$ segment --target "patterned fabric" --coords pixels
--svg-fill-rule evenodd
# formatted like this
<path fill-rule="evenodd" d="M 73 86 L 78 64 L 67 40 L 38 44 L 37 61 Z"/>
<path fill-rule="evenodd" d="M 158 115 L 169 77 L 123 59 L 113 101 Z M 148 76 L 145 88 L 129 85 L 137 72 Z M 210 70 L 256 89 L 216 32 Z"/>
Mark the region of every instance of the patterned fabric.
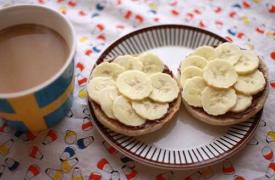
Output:
<path fill-rule="evenodd" d="M 181 0 L 79 0 L 0 0 L 0 7 L 8 6 L 18 3 L 32 3 L 50 7 L 60 12 L 70 19 L 74 25 L 77 32 L 78 46 L 76 62 L 74 102 L 72 110 L 67 114 L 67 118 L 52 129 L 36 134 L 19 132 L 9 128 L 5 123 L 0 126 L 0 174 L 3 179 L 59 179 L 71 179 L 75 180 L 88 179 L 92 180 L 103 179 L 155 179 L 159 180 L 166 179 L 229 179 L 241 180 L 246 179 L 275 179 L 275 163 L 274 159 L 275 141 L 275 124 L 274 120 L 275 114 L 274 108 L 275 104 L 275 26 L 275 4 L 273 0 L 234 0 L 230 1 L 222 0 L 207 0 L 201 1 Z M 86 92 L 85 88 L 90 70 L 102 50 L 117 38 L 135 29 L 150 25 L 164 23 L 188 24 L 212 31 L 236 43 L 242 47 L 254 49 L 268 65 L 270 80 L 270 94 L 265 107 L 261 123 L 254 138 L 243 151 L 236 156 L 219 164 L 199 170 L 184 172 L 177 172 L 161 170 L 143 166 L 120 154 L 103 140 L 93 126 L 86 104 Z"/>

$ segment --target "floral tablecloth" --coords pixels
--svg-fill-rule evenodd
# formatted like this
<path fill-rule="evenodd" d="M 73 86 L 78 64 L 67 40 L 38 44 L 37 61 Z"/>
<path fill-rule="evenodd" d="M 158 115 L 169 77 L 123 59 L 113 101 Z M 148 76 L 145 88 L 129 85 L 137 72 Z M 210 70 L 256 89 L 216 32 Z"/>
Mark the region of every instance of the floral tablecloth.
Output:
<path fill-rule="evenodd" d="M 91 180 L 110 179 L 155 179 L 160 180 L 177 179 L 181 180 L 186 179 L 233 179 L 238 180 L 249 179 L 275 179 L 275 161 L 273 152 L 275 148 L 275 37 L 275 0 L 268 0 L 158 0 L 33 0 L 0 0 L 0 8 L 22 3 L 37 4 L 55 9 L 71 20 L 76 30 L 78 45 L 75 67 L 76 86 L 74 94 L 75 98 L 73 108 L 64 120 L 54 128 L 37 134 L 19 132 L 9 128 L 4 123 L 0 123 L 0 179 L 40 179 L 65 180 L 69 179 L 78 180 L 87 179 Z M 184 172 L 168 171 L 151 168 L 141 165 L 122 155 L 104 141 L 93 126 L 85 100 L 87 94 L 85 88 L 89 71 L 99 55 L 112 41 L 137 28 L 164 23 L 188 24 L 212 31 L 243 47 L 254 49 L 264 60 L 269 65 L 270 85 L 270 94 L 263 112 L 262 120 L 254 138 L 244 150 L 234 157 L 214 166 L 192 171 Z"/>

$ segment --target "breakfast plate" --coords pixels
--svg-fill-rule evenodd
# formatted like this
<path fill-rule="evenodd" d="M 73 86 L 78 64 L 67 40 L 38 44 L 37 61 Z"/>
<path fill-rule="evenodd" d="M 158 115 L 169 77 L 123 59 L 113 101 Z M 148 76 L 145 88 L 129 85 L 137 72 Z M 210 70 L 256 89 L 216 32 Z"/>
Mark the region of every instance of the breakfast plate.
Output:
<path fill-rule="evenodd" d="M 206 166 L 217 163 L 228 158 L 244 148 L 253 135 L 260 120 L 262 110 L 254 117 L 245 122 L 231 126 L 211 126 L 195 119 L 182 107 L 174 119 L 161 129 L 156 132 L 136 137 L 130 137 L 115 132 L 103 126 L 97 119 L 90 103 L 89 104 L 91 113 L 93 117 L 94 124 L 103 138 L 124 155 L 146 165 L 163 169 L 180 170 L 187 170 Z M 143 52 L 151 52 L 159 56 L 169 68 L 173 71 L 174 75 L 177 75 L 179 65 L 186 55 L 196 48 L 203 45 L 216 46 L 227 41 L 225 39 L 213 33 L 194 27 L 179 25 L 159 25 L 145 28 L 138 30 L 124 36 L 117 40 L 106 49 L 98 59 L 97 64 L 101 63 L 104 60 L 113 59 L 119 55 L 132 54 L 139 54 Z"/>

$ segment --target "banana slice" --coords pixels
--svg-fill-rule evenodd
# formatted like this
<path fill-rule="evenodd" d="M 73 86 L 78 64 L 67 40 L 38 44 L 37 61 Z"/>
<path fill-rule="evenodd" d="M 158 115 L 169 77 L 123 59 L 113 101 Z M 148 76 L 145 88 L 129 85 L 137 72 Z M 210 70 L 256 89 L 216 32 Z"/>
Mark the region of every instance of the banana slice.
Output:
<path fill-rule="evenodd" d="M 181 73 L 186 67 L 193 66 L 197 67 L 201 69 L 202 69 L 206 66 L 207 62 L 205 58 L 195 55 L 191 55 L 193 56 L 189 56 L 182 61 L 181 66 Z"/>
<path fill-rule="evenodd" d="M 150 74 L 160 72 L 162 72 L 164 68 L 164 64 L 163 63 L 158 56 L 155 55 L 151 53 L 144 53 L 139 56 L 138 55 L 139 60 L 143 63 L 143 71 L 146 73 Z"/>
<path fill-rule="evenodd" d="M 153 90 L 149 97 L 153 100 L 157 101 L 158 102 L 170 102 L 177 98 L 179 93 L 179 88 L 177 82 L 169 75 L 165 73 L 156 73 L 150 76 L 153 89 Z"/>
<path fill-rule="evenodd" d="M 213 60 L 215 59 L 217 55 L 216 56 L 216 52 L 214 48 L 210 46 L 202 46 L 196 49 L 195 50 L 192 54 L 191 52 L 191 55 L 195 55 L 200 56 L 204 58 L 209 61 Z"/>
<path fill-rule="evenodd" d="M 145 123 L 146 120 L 137 115 L 132 106 L 129 100 L 122 96 L 117 96 L 119 97 L 116 97 L 113 103 L 113 113 L 116 118 L 119 121 L 124 124 L 130 126 L 139 126 Z"/>
<path fill-rule="evenodd" d="M 235 89 L 240 92 L 246 95 L 254 95 L 263 90 L 265 87 L 266 82 L 264 77 L 263 73 L 258 70 L 256 70 L 256 71 L 250 74 L 246 75 L 240 75 L 235 85 L 234 86 Z"/>
<path fill-rule="evenodd" d="M 132 102 L 132 106 L 136 113 L 140 116 L 147 120 L 154 120 L 162 118 L 168 111 L 169 105 L 168 103 L 160 103 L 152 101 L 148 99 L 141 101 L 134 101 Z"/>
<path fill-rule="evenodd" d="M 238 75 L 234 69 L 234 68 L 232 65 L 225 61 L 221 60 L 214 60 L 216 61 L 209 62 L 205 68 L 203 73 L 203 77 L 208 84 L 215 87 L 220 88 L 228 88 L 234 84 L 237 81 Z"/>
<path fill-rule="evenodd" d="M 205 112 L 209 113 L 208 114 L 216 116 L 216 115 L 220 115 L 224 114 L 230 110 L 236 103 L 237 99 L 237 96 L 234 89 L 231 88 L 222 90 L 223 89 L 217 89 L 210 87 L 206 87 L 202 92 L 201 98 L 202 106 Z"/>
<path fill-rule="evenodd" d="M 215 50 L 216 50 L 217 58 L 224 60 L 228 62 L 232 65 L 236 64 L 239 59 L 240 59 L 242 53 L 241 52 L 240 48 L 232 43 L 222 43 L 224 44 L 220 44 Z"/>
<path fill-rule="evenodd" d="M 258 68 L 259 64 L 259 60 L 257 56 L 254 51 L 248 50 L 243 50 L 242 52 L 242 56 L 240 58 L 236 63 L 234 66 L 235 69 L 238 74 L 246 74 L 250 73 L 254 71 Z"/>
<path fill-rule="evenodd" d="M 231 110 L 233 112 L 241 112 L 247 109 L 252 103 L 252 98 L 253 100 L 252 96 L 248 96 L 240 94 L 237 94 L 237 101 L 235 105 Z"/>
<path fill-rule="evenodd" d="M 116 79 L 118 75 L 124 71 L 125 71 L 125 68 L 115 63 L 104 62 L 102 63 L 97 66 L 96 67 L 93 71 L 92 74 L 92 78 L 97 77 L 110 77 L 114 79 Z"/>
<path fill-rule="evenodd" d="M 194 77 L 192 78 L 187 80 L 183 87 L 182 96 L 185 101 L 190 105 L 196 107 L 202 107 L 201 98 L 201 94 L 203 90 L 207 87 L 207 85 L 202 77 Z"/>
<path fill-rule="evenodd" d="M 181 72 L 180 82 L 181 86 L 185 86 L 184 85 L 187 79 L 190 79 L 196 76 L 202 77 L 203 73 L 202 69 L 199 68 L 194 66 L 189 66 L 191 67 L 187 67 L 182 71 Z"/>
<path fill-rule="evenodd" d="M 115 63 L 116 63 L 120 65 L 126 69 L 124 70 L 138 70 L 142 71 L 143 67 L 143 65 L 139 60 L 137 57 L 134 57 L 129 55 L 125 55 L 123 56 L 119 56 L 112 62 Z"/>
<path fill-rule="evenodd" d="M 101 107 L 101 108 L 106 115 L 107 116 L 110 118 L 115 119 L 115 115 L 114 117 L 112 106 L 113 108 L 113 102 L 115 98 L 119 96 L 119 93 L 116 87 L 107 87 L 105 88 L 99 92 L 100 101 L 99 103 Z"/>
<path fill-rule="evenodd" d="M 114 87 L 116 86 L 115 82 L 112 78 L 108 77 L 97 77 L 90 80 L 87 86 L 87 91 L 90 98 L 99 104 L 100 104 L 100 94 L 99 96 L 100 91 L 104 89 L 105 88 L 110 87 Z"/>
<path fill-rule="evenodd" d="M 117 79 L 116 84 L 120 92 L 121 93 L 125 96 L 133 100 L 139 100 L 144 99 L 144 98 L 149 96 L 152 91 L 153 88 L 152 87 L 150 79 L 145 73 L 137 70 L 129 70 L 125 72 L 124 72 L 119 75 Z"/>

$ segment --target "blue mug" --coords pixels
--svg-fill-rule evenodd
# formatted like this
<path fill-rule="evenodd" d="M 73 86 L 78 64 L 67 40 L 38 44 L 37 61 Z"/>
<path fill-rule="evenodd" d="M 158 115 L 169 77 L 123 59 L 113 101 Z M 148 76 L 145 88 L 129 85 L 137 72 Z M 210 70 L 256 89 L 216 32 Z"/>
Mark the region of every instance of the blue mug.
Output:
<path fill-rule="evenodd" d="M 6 121 L 8 125 L 15 128 L 20 131 L 27 131 L 38 132 L 52 127 L 63 119 L 72 105 L 73 92 L 74 86 L 74 57 L 76 50 L 76 37 L 71 23 L 61 14 L 51 9 L 42 6 L 30 5 L 18 5 L 20 6 L 15 6 L 4 8 L 0 10 L 0 30 L 12 26 L 22 24 L 36 24 L 48 27 L 59 33 L 67 43 L 70 50 L 69 55 L 64 65 L 51 78 L 37 86 L 20 92 L 3 94 L 0 93 L 0 118 Z"/>

